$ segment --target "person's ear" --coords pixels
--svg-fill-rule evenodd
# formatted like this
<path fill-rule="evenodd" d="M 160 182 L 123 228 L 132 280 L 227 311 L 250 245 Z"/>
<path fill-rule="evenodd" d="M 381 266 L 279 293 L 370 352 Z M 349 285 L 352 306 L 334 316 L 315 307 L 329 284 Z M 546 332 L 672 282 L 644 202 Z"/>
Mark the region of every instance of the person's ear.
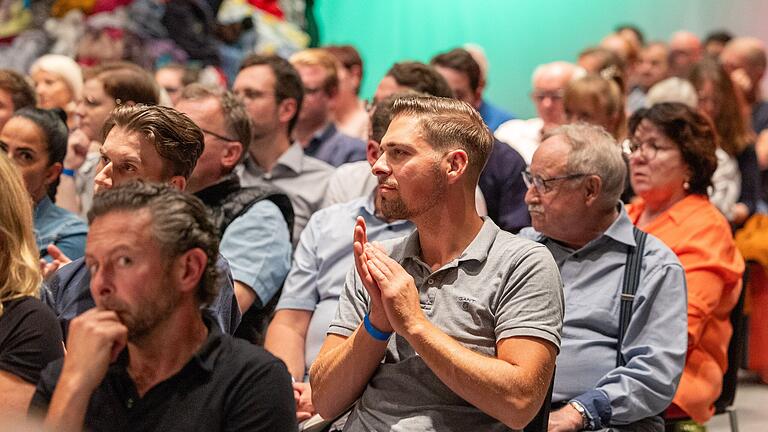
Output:
<path fill-rule="evenodd" d="M 287 98 L 279 103 L 278 108 L 278 118 L 281 123 L 288 124 L 291 120 L 293 118 L 298 115 L 298 104 L 296 99 L 291 98 Z"/>
<path fill-rule="evenodd" d="M 182 176 L 173 176 L 168 182 L 170 185 L 178 190 L 183 191 L 185 190 L 187 182 L 186 178 Z"/>
<path fill-rule="evenodd" d="M 372 139 L 369 139 L 366 148 L 366 152 L 367 160 L 372 167 L 380 156 L 379 149 L 379 143 Z"/>
<path fill-rule="evenodd" d="M 460 180 L 466 172 L 468 165 L 468 156 L 465 150 L 459 149 L 454 149 L 456 150 L 449 151 L 444 158 L 447 165 L 447 177 L 450 184 L 454 183 Z"/>
<path fill-rule="evenodd" d="M 584 191 L 585 201 L 587 205 L 591 205 L 599 199 L 602 189 L 602 180 L 599 176 L 595 175 L 587 175 L 584 180 Z"/>
<path fill-rule="evenodd" d="M 242 143 L 238 142 L 228 142 L 224 148 L 224 152 L 221 159 L 221 163 L 225 168 L 230 169 L 234 167 L 240 160 L 242 156 L 244 151 L 244 147 Z"/>
<path fill-rule="evenodd" d="M 208 260 L 205 252 L 200 248 L 194 248 L 187 251 L 175 259 L 175 269 L 177 286 L 180 291 L 185 293 L 190 292 L 194 293 L 197 289 L 204 274 Z"/>
<path fill-rule="evenodd" d="M 60 177 L 63 167 L 62 163 L 56 162 L 46 168 L 45 175 L 45 185 L 49 185 L 53 183 Z"/>

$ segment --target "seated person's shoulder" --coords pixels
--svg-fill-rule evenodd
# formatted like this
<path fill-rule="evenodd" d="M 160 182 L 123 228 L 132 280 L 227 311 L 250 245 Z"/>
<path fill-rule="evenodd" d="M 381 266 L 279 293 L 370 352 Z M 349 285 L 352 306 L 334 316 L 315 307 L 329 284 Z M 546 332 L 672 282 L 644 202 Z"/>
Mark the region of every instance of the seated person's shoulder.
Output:
<path fill-rule="evenodd" d="M 26 381 L 34 384 L 38 381 L 40 373 L 47 364 L 63 356 L 63 350 L 61 330 L 53 312 L 39 300 L 33 297 L 25 297 L 3 302 L 3 313 L 0 317 L 0 369 L 11 373 Z"/>
<path fill-rule="evenodd" d="M 539 234 L 531 228 L 525 228 L 517 235 L 503 230 L 499 230 L 489 253 L 497 254 L 508 259 L 520 260 L 528 258 L 547 258 L 551 260 L 551 254 L 543 244 L 538 241 Z"/>
<path fill-rule="evenodd" d="M 333 166 L 324 161 L 308 155 L 304 155 L 303 158 L 304 172 L 310 172 L 321 173 L 328 177 L 334 170 Z"/>
<path fill-rule="evenodd" d="M 282 361 L 261 347 L 253 344 L 243 339 L 231 337 L 223 334 L 221 343 L 223 350 L 221 355 L 217 360 L 215 367 L 227 374 L 255 374 L 255 377 L 265 377 L 264 374 L 272 375 L 270 381 L 277 380 L 277 381 L 286 380 L 290 382 L 290 377 L 286 366 Z"/>

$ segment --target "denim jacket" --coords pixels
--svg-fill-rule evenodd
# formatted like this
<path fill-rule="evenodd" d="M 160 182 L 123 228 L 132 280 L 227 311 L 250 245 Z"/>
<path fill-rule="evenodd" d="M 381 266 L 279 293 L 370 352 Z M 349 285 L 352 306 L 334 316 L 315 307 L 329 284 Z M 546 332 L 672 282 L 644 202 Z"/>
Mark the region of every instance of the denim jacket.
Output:
<path fill-rule="evenodd" d="M 52 260 L 46 249 L 49 244 L 55 244 L 68 257 L 73 260 L 82 257 L 84 253 L 88 228 L 86 223 L 70 212 L 55 205 L 47 195 L 34 207 L 34 229 L 37 246 L 40 253 L 40 257 L 50 262 Z"/>

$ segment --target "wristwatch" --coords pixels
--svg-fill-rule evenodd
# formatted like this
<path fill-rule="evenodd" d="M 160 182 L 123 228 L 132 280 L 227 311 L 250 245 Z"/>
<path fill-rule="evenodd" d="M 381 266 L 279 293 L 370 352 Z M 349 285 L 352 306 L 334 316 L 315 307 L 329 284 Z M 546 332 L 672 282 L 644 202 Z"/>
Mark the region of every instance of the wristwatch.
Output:
<path fill-rule="evenodd" d="M 569 402 L 569 405 L 575 409 L 582 417 L 582 422 L 581 429 L 588 429 L 590 425 L 590 420 L 585 407 L 578 401 L 574 400 Z"/>

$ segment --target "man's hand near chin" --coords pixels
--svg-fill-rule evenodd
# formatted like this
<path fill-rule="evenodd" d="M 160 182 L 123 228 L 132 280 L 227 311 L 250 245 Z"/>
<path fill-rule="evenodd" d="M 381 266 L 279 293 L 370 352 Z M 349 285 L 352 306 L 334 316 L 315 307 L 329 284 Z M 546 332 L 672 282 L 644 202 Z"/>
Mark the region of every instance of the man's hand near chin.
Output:
<path fill-rule="evenodd" d="M 67 354 L 64 360 L 61 375 L 53 395 L 46 419 L 46 424 L 54 430 L 69 431 L 77 431 L 82 430 L 85 414 L 91 395 L 103 380 L 110 364 L 115 361 L 127 344 L 128 330 L 122 323 L 115 312 L 98 308 L 92 308 L 71 321 L 67 341 Z"/>

